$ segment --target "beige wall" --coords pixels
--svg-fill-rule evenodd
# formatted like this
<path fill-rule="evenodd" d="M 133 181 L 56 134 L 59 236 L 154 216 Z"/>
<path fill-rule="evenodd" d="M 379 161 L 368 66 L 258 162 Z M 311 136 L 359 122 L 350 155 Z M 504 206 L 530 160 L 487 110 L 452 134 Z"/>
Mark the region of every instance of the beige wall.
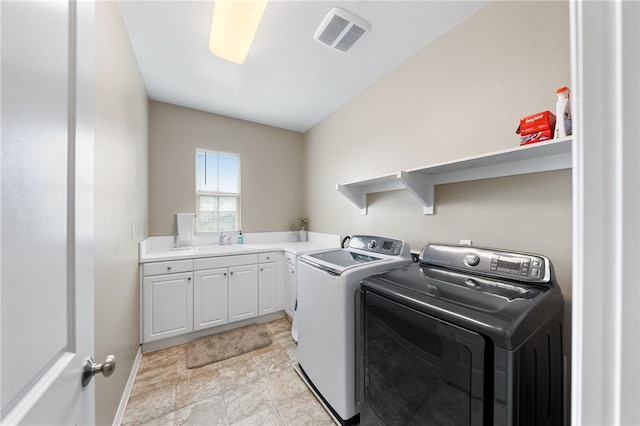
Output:
<path fill-rule="evenodd" d="M 100 363 L 108 354 L 115 354 L 118 365 L 113 375 L 107 379 L 96 377 L 96 425 L 112 424 L 139 347 L 139 309 L 138 244 L 147 234 L 147 98 L 145 89 L 117 2 L 96 2 L 96 36 L 97 110 L 95 150 L 95 360 Z"/>
<path fill-rule="evenodd" d="M 241 154 L 241 189 L 242 193 L 241 226 L 242 232 L 275 231 L 287 230 L 289 225 L 302 213 L 302 135 L 299 133 L 217 115 L 159 102 L 151 101 L 149 112 L 149 234 L 153 236 L 174 235 L 174 215 L 179 212 L 195 212 L 195 148 L 202 148 L 222 152 L 237 153 Z"/>
<path fill-rule="evenodd" d="M 570 84 L 569 2 L 496 2 L 490 3 L 470 18 L 393 71 L 305 134 L 304 166 L 304 213 L 309 216 L 312 231 L 346 234 L 363 233 L 381 234 L 408 240 L 413 249 L 421 249 L 426 242 L 458 243 L 460 239 L 471 239 L 475 245 L 500 247 L 545 254 L 551 257 L 566 300 L 571 299 L 571 174 L 568 170 L 437 186 L 435 192 L 435 215 L 423 216 L 420 204 L 405 190 L 374 194 L 368 196 L 369 215 L 360 215 L 359 210 L 335 190 L 334 185 L 518 146 L 520 141 L 514 132 L 521 117 L 548 109 L 555 111 L 556 88 Z"/>

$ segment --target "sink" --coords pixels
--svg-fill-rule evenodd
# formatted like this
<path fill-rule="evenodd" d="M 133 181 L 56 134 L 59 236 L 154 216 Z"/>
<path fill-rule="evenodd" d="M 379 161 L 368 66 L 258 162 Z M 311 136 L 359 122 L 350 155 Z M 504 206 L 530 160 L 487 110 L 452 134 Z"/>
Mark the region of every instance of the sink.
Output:
<path fill-rule="evenodd" d="M 254 248 L 246 245 L 240 244 L 234 244 L 230 245 L 219 245 L 199 246 L 194 248 L 196 254 L 211 254 L 234 253 L 239 253 L 256 250 Z"/>

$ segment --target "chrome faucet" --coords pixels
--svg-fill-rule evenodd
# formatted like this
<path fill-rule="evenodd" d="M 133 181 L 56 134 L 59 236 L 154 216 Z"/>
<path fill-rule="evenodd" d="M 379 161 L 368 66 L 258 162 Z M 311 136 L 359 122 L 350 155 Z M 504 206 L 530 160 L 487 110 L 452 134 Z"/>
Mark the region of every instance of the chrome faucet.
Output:
<path fill-rule="evenodd" d="M 221 231 L 219 238 L 219 245 L 224 245 L 224 240 L 225 236 L 224 231 L 222 228 Z"/>

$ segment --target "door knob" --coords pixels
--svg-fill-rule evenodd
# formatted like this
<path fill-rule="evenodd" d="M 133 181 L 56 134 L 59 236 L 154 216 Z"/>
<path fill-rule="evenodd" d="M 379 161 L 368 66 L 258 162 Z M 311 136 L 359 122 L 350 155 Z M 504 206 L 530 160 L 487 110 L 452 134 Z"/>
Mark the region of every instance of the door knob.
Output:
<path fill-rule="evenodd" d="M 83 367 L 82 376 L 82 385 L 86 387 L 90 382 L 94 375 L 98 373 L 102 373 L 106 377 L 110 376 L 114 372 L 116 365 L 116 360 L 114 355 L 108 355 L 103 363 L 99 364 L 95 363 L 92 357 L 87 358 Z"/>

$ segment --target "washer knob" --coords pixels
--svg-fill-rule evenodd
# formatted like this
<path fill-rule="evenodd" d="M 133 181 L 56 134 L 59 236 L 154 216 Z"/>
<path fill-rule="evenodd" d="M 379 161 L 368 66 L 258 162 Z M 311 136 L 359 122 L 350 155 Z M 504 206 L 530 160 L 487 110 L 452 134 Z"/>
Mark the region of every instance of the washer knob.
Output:
<path fill-rule="evenodd" d="M 375 248 L 377 244 L 375 240 L 370 240 L 368 244 L 368 247 L 371 249 Z"/>
<path fill-rule="evenodd" d="M 474 254 L 469 254 L 464 257 L 464 263 L 469 266 L 477 266 L 480 260 L 479 256 L 478 256 Z"/>

